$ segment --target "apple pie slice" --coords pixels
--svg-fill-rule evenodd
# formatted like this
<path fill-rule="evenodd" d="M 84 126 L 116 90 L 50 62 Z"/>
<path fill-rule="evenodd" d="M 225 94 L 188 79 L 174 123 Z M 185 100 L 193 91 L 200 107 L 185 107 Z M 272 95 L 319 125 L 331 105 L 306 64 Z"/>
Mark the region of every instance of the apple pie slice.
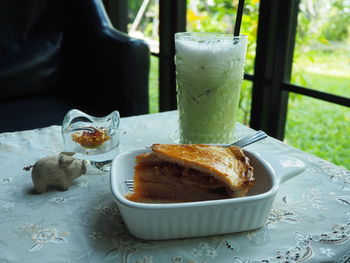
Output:
<path fill-rule="evenodd" d="M 160 203 L 183 202 L 214 200 L 244 196 L 255 181 L 253 177 L 253 167 L 250 166 L 248 158 L 244 154 L 241 148 L 234 146 L 227 147 L 221 146 L 197 144 L 186 144 L 182 145 L 166 144 L 154 144 L 151 146 L 152 152 L 145 153 L 137 156 L 134 177 L 134 192 L 126 195 L 126 198 L 132 201 L 146 203 Z"/>

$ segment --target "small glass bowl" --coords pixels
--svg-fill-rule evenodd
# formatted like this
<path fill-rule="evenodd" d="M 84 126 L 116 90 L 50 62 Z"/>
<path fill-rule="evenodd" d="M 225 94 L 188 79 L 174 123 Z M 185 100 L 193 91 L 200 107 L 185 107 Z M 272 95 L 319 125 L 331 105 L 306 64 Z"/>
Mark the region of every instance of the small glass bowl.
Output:
<path fill-rule="evenodd" d="M 97 117 L 91 116 L 77 109 L 71 109 L 65 116 L 62 125 L 62 134 L 64 141 L 64 151 L 74 153 L 74 157 L 88 161 L 93 165 L 102 170 L 106 170 L 107 171 L 110 164 L 113 159 L 119 152 L 119 132 L 120 116 L 118 111 L 112 111 L 109 115 L 102 117 Z"/>

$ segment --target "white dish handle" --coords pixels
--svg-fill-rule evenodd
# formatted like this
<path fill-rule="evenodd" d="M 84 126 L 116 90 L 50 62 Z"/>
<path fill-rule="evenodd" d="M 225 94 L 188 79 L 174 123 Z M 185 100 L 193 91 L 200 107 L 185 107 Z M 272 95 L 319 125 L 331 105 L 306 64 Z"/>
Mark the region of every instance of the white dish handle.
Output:
<path fill-rule="evenodd" d="M 278 179 L 280 184 L 281 184 L 295 176 L 301 173 L 305 170 L 306 166 L 302 161 L 296 158 L 288 156 L 283 155 L 267 154 L 260 154 L 261 158 L 265 160 L 271 167 L 274 171 L 276 176 Z"/>

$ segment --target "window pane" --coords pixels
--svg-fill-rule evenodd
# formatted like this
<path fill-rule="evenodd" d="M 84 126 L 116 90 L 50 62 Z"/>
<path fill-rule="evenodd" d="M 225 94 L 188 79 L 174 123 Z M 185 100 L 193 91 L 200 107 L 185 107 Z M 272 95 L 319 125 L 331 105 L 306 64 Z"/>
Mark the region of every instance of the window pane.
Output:
<path fill-rule="evenodd" d="M 289 100 L 287 122 L 285 140 L 288 144 L 332 162 L 350 169 L 350 161 L 349 156 L 350 142 L 349 138 L 350 130 L 350 108 L 330 103 L 304 96 L 291 93 Z"/>
<path fill-rule="evenodd" d="M 128 13 L 128 34 L 136 38 L 144 39 L 149 45 L 151 52 L 157 54 L 159 53 L 159 36 L 158 32 L 159 22 L 159 0 L 129 0 L 128 3 L 129 10 Z M 152 55 L 151 59 L 149 81 L 149 112 L 154 113 L 159 112 L 159 58 Z"/>
<path fill-rule="evenodd" d="M 149 98 L 150 102 L 149 107 L 150 113 L 154 113 L 159 112 L 159 62 L 159 58 L 154 56 L 151 56 L 150 74 L 149 81 Z"/>
<path fill-rule="evenodd" d="M 292 81 L 294 84 L 321 91 L 350 98 L 350 0 L 301 0 L 298 20 L 298 24 L 293 66 Z"/>
<path fill-rule="evenodd" d="M 149 45 L 152 53 L 159 53 L 159 36 L 158 32 L 159 22 L 159 0 L 129 0 L 128 3 L 129 10 L 128 15 L 128 34 L 134 37 L 144 39 Z"/>

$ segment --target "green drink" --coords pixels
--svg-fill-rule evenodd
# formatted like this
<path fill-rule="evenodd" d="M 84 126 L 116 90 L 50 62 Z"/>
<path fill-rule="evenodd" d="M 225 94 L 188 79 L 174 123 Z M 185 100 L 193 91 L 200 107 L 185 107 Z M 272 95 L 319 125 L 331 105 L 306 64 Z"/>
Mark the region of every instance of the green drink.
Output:
<path fill-rule="evenodd" d="M 235 141 L 235 126 L 240 92 L 244 71 L 244 66 L 247 42 L 247 37 L 243 36 L 235 37 L 228 35 L 209 33 L 176 33 L 175 40 L 176 53 L 175 57 L 177 86 L 177 93 L 180 127 L 180 143 L 230 143 Z"/>

